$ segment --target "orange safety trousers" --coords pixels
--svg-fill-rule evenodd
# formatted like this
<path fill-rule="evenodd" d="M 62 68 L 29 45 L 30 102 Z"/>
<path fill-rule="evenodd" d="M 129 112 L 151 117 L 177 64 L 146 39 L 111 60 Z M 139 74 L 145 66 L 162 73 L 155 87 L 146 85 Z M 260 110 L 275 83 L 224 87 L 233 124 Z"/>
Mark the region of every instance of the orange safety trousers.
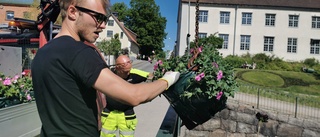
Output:
<path fill-rule="evenodd" d="M 102 126 L 100 137 L 116 137 L 119 132 L 120 137 L 134 137 L 134 133 L 137 123 L 136 115 L 135 114 L 127 116 L 121 111 L 113 110 L 115 111 L 106 112 L 102 112 L 101 118 Z"/>

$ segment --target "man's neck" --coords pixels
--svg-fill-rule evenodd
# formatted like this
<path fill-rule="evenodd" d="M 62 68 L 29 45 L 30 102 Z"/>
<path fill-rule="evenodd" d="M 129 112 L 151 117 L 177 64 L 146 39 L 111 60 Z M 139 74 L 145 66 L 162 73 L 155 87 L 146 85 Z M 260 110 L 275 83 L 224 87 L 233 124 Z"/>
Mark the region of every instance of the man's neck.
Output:
<path fill-rule="evenodd" d="M 130 73 L 130 72 L 125 73 L 117 72 L 116 73 L 117 75 L 124 79 L 126 79 Z"/>

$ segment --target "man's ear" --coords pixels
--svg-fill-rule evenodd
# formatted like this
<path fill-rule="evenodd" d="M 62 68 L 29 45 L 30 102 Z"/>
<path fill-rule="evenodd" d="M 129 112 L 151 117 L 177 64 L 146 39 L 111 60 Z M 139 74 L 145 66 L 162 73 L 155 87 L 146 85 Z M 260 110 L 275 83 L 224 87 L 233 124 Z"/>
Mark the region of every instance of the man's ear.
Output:
<path fill-rule="evenodd" d="M 76 20 L 78 18 L 79 14 L 78 12 L 77 14 L 77 9 L 75 7 L 71 6 L 70 5 L 67 11 L 67 17 L 72 20 Z"/>

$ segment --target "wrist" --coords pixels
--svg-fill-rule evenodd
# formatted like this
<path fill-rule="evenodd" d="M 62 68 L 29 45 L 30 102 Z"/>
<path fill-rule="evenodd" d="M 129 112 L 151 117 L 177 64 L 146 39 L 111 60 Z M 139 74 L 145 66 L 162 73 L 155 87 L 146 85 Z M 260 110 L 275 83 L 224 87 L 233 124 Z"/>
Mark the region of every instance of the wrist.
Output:
<path fill-rule="evenodd" d="M 164 79 L 165 78 L 161 78 L 158 80 L 162 80 L 166 82 L 166 89 L 164 90 L 167 90 L 169 86 L 169 84 L 168 80 Z"/>

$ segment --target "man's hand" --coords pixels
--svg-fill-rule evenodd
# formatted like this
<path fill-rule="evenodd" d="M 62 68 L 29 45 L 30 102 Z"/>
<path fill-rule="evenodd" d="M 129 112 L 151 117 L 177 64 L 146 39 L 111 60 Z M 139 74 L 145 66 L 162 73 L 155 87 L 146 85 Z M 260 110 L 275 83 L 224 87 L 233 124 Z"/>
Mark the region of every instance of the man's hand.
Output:
<path fill-rule="evenodd" d="M 166 89 L 167 89 L 172 85 L 179 79 L 180 73 L 179 72 L 175 72 L 169 71 L 171 72 L 166 72 L 164 76 L 161 78 L 159 78 L 166 81 L 168 85 Z"/>

